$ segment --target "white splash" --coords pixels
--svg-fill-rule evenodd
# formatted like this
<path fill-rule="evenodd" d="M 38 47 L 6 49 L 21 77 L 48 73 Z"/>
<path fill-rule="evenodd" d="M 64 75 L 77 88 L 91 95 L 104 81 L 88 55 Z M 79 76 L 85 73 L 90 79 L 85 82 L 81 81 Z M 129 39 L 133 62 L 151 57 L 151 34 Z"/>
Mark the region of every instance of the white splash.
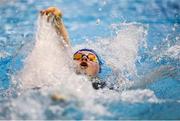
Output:
<path fill-rule="evenodd" d="M 122 92 L 121 96 L 121 100 L 126 102 L 135 103 L 142 103 L 146 102 L 157 103 L 159 102 L 159 99 L 155 96 L 154 92 L 148 89 L 144 89 L 144 90 L 139 89 L 137 90 L 131 90 Z"/>
<path fill-rule="evenodd" d="M 100 39 L 96 41 L 97 42 L 87 40 L 84 44 L 75 46 L 75 50 L 77 50 L 81 48 L 90 48 L 96 51 L 105 62 L 107 65 L 113 69 L 114 73 L 117 73 L 121 76 L 117 77 L 122 81 L 122 76 L 123 76 L 122 72 L 126 72 L 130 75 L 134 77 L 137 75 L 136 70 L 135 63 L 138 56 L 138 51 L 141 46 L 146 46 L 146 39 L 147 31 L 146 26 L 141 25 L 141 24 L 132 23 L 126 24 L 125 23 L 117 25 L 120 29 L 117 35 L 118 36 L 116 36 L 112 38 Z"/>
<path fill-rule="evenodd" d="M 18 77 L 19 77 L 23 86 L 23 88 L 27 88 L 40 87 L 54 85 L 60 84 L 62 80 L 65 80 L 67 76 L 70 72 L 70 67 L 69 69 L 68 65 L 70 62 L 69 58 L 70 58 L 66 50 L 66 48 L 62 42 L 62 40 L 56 33 L 54 28 L 52 27 L 51 22 L 47 22 L 47 18 L 43 17 L 39 17 L 37 26 L 38 25 L 35 45 L 32 51 L 28 56 L 25 61 L 25 65 L 23 69 Z"/>
<path fill-rule="evenodd" d="M 180 45 L 175 45 L 169 48 L 168 49 L 165 53 L 165 55 L 170 57 L 171 58 L 180 60 Z"/>
<path fill-rule="evenodd" d="M 5 58 L 10 55 L 9 53 L 4 51 L 0 51 L 0 58 Z"/>

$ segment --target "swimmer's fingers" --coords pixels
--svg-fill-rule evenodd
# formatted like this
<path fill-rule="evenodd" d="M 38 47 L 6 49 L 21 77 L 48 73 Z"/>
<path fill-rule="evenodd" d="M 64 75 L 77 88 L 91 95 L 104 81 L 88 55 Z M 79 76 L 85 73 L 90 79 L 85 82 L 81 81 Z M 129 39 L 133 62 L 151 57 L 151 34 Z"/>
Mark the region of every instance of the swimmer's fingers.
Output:
<path fill-rule="evenodd" d="M 44 15 L 45 11 L 43 10 L 41 10 L 40 13 L 42 15 Z"/>
<path fill-rule="evenodd" d="M 41 10 L 43 11 L 40 11 L 41 16 L 46 16 L 47 20 L 47 22 L 49 22 L 55 18 L 55 16 L 51 13 L 45 10 Z"/>
<path fill-rule="evenodd" d="M 47 17 L 47 22 L 49 22 L 54 19 L 54 15 L 50 14 L 48 14 Z"/>

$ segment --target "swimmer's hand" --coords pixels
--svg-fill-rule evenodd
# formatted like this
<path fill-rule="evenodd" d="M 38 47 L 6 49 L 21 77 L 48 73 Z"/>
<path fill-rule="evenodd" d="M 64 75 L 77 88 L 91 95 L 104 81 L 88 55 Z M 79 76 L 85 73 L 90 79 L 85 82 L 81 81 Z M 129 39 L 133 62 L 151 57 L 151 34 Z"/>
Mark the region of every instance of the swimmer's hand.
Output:
<path fill-rule="evenodd" d="M 61 18 L 62 17 L 62 13 L 58 8 L 54 7 L 50 7 L 44 10 L 42 10 L 40 11 L 41 15 L 48 15 L 46 16 L 52 15 L 56 17 L 57 18 Z"/>
<path fill-rule="evenodd" d="M 65 43 L 68 45 L 70 45 L 68 33 L 64 24 L 63 23 L 62 17 L 62 13 L 58 8 L 54 7 L 50 7 L 46 9 L 40 11 L 41 16 L 47 16 L 47 22 L 51 22 L 49 21 L 52 20 L 52 24 L 55 28 L 58 35 L 63 38 L 64 41 L 65 39 Z"/>

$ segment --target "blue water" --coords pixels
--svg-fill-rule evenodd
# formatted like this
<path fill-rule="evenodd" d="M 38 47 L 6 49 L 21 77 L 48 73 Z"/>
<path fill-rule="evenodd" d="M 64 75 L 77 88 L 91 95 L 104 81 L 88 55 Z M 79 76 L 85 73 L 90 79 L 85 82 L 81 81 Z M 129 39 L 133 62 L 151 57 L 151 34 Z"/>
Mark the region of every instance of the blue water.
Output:
<path fill-rule="evenodd" d="M 180 119 L 179 113 L 180 111 L 180 2 L 177 0 L 114 0 L 92 0 L 87 2 L 86 0 L 56 0 L 52 1 L 34 0 L 22 0 L 12 1 L 4 2 L 0 2 L 0 84 L 1 104 L 0 115 L 0 119 Z M 175 68 L 175 73 L 164 78 L 158 78 L 156 82 L 148 85 L 145 89 L 152 91 L 158 100 L 157 102 L 151 102 L 144 99 L 138 102 L 111 99 L 112 101 L 106 102 L 99 100 L 101 105 L 111 112 L 109 115 L 104 112 L 101 114 L 91 111 L 85 111 L 77 106 L 78 100 L 73 100 L 64 103 L 51 102 L 47 95 L 43 95 L 42 93 L 37 91 L 26 94 L 19 94 L 18 92 L 19 88 L 13 88 L 18 85 L 12 85 L 11 76 L 15 74 L 23 68 L 23 60 L 27 57 L 28 53 L 33 48 L 21 49 L 22 45 L 29 43 L 33 45 L 37 23 L 36 23 L 39 11 L 50 6 L 57 6 L 63 11 L 64 21 L 69 33 L 72 45 L 75 46 L 88 40 L 95 41 L 100 38 L 110 38 L 116 36 L 119 28 L 113 26 L 122 23 L 136 23 L 147 26 L 147 35 L 146 40 L 147 46 L 139 48 L 138 53 L 138 57 L 136 61 L 137 74 L 141 76 L 149 72 L 153 69 L 165 65 L 171 66 Z M 28 112 L 25 108 L 33 108 Z M 142 94 L 137 91 L 137 95 Z M 21 109 L 21 113 L 17 111 Z M 29 107 L 25 105 L 31 105 Z"/>

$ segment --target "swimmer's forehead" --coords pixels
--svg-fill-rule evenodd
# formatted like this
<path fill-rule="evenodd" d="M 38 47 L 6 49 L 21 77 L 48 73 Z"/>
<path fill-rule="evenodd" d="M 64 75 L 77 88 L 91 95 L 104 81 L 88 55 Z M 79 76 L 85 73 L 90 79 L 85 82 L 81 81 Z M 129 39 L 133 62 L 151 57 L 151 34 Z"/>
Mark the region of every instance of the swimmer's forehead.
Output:
<path fill-rule="evenodd" d="M 89 51 L 77 51 L 84 54 L 89 54 L 90 53 L 96 56 L 93 52 Z"/>

